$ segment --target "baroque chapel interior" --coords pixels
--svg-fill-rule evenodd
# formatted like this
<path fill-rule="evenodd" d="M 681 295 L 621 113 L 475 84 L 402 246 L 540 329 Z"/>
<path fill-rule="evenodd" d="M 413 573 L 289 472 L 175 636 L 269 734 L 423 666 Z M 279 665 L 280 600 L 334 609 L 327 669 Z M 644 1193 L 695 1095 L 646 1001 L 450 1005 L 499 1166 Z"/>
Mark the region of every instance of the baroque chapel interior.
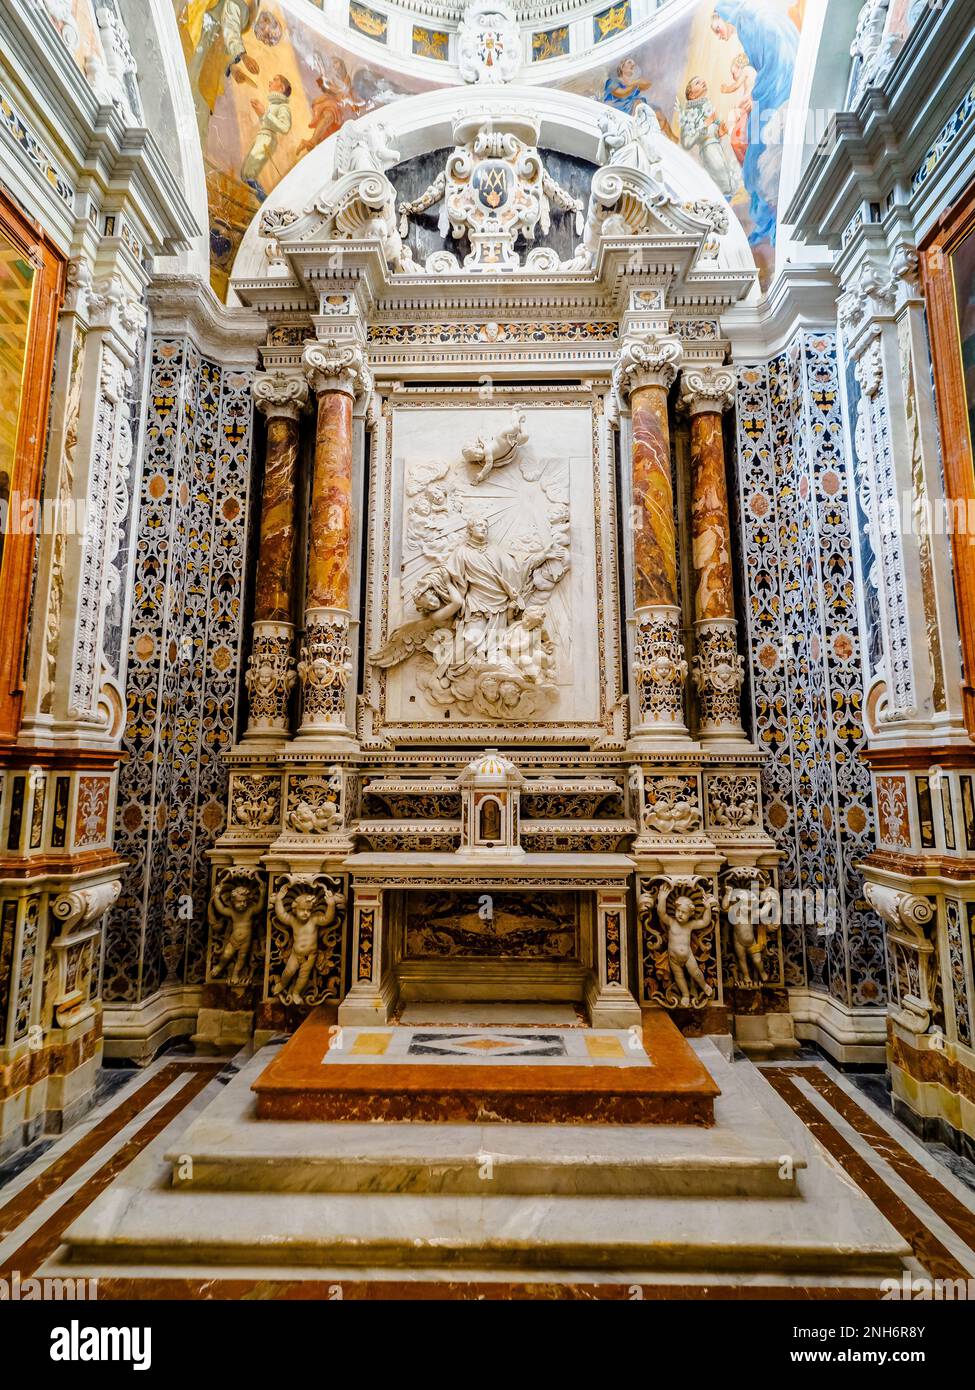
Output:
<path fill-rule="evenodd" d="M 0 22 L 0 1298 L 155 1300 L 667 1299 L 675 1303 L 853 1301 L 975 1297 L 975 466 L 975 21 L 964 0 L 6 0 Z"/>

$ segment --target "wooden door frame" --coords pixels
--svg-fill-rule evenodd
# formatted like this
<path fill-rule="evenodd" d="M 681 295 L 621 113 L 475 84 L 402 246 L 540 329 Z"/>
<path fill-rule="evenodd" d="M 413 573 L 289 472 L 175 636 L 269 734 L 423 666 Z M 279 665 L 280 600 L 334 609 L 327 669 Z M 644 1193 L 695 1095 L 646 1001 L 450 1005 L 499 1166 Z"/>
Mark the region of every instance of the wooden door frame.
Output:
<path fill-rule="evenodd" d="M 15 454 L 10 486 L 11 496 L 40 501 L 50 408 L 54 358 L 59 314 L 65 286 L 65 258 L 38 226 L 30 221 L 0 188 L 0 232 L 35 266 Z M 0 625 L 0 749 L 16 740 L 21 721 L 25 681 L 25 663 L 36 539 L 34 531 L 8 527 L 0 567 L 0 599 L 3 616 Z"/>
<path fill-rule="evenodd" d="M 927 312 L 941 440 L 948 515 L 965 517 L 966 526 L 950 525 L 954 583 L 962 651 L 964 719 L 970 737 L 975 738 L 975 527 L 967 523 L 975 519 L 975 466 L 963 365 L 952 255 L 968 237 L 975 236 L 975 182 L 958 201 L 946 212 L 921 244 L 920 267 Z"/>

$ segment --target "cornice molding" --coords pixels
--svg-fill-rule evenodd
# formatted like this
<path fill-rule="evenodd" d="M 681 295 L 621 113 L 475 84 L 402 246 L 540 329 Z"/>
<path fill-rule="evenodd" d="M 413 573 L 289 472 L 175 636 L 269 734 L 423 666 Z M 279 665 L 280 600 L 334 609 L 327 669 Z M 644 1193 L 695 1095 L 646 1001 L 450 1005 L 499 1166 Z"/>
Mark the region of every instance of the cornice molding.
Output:
<path fill-rule="evenodd" d="M 837 112 L 808 163 L 781 221 L 794 227 L 795 236 L 839 248 L 844 231 L 857 210 L 867 200 L 883 203 L 897 185 L 910 187 L 912 175 L 939 134 L 965 89 L 969 88 L 975 63 L 975 37 L 969 0 L 946 0 L 939 6 L 929 6 L 915 24 L 900 54 L 880 85 L 867 88 L 854 111 Z"/>
<path fill-rule="evenodd" d="M 722 315 L 722 331 L 730 343 L 732 361 L 736 363 L 762 362 L 777 356 L 800 330 L 835 330 L 837 322 L 838 283 L 833 267 L 825 263 L 817 265 L 786 266 L 777 274 L 764 299 L 758 304 L 736 306 Z"/>
<path fill-rule="evenodd" d="M 258 349 L 264 342 L 267 326 L 261 316 L 245 308 L 229 308 L 217 299 L 208 283 L 198 275 L 154 275 L 146 292 L 152 317 L 151 330 L 154 334 L 189 335 L 201 352 L 218 360 L 226 367 L 255 368 L 258 362 Z"/>

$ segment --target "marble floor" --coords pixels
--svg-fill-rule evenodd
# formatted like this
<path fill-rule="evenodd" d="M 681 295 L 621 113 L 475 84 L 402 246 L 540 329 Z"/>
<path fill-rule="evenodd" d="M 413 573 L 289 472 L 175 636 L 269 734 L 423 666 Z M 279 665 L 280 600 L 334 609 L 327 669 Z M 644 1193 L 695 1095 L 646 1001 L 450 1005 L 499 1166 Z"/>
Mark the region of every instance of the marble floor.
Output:
<path fill-rule="evenodd" d="M 57 1268 L 62 1232 L 134 1163 L 153 1151 L 170 1153 L 179 1136 L 219 1093 L 247 1058 L 198 1060 L 187 1056 L 164 1056 L 108 1093 L 93 1112 L 68 1134 L 53 1140 L 24 1168 L 8 1168 L 0 1194 L 0 1278 L 27 1278 Z M 821 1059 L 765 1064 L 756 1070 L 756 1084 L 768 1084 L 813 1139 L 911 1247 L 911 1271 L 935 1278 L 975 1279 L 975 1194 L 955 1161 L 941 1162 L 941 1146 L 922 1145 L 852 1078 Z M 431 1269 L 401 1280 L 391 1273 L 365 1268 L 341 1280 L 341 1298 L 598 1298 L 644 1299 L 881 1298 L 882 1289 L 871 1279 L 822 1280 L 792 1275 L 773 1280 L 722 1276 L 695 1278 L 663 1272 L 635 1283 L 633 1274 L 562 1271 L 557 1280 L 530 1272 L 484 1281 Z M 308 1299 L 336 1296 L 334 1271 L 262 1269 L 231 1277 L 217 1266 L 185 1278 L 172 1269 L 145 1267 L 130 1275 L 117 1271 L 99 1279 L 98 1298 Z"/>

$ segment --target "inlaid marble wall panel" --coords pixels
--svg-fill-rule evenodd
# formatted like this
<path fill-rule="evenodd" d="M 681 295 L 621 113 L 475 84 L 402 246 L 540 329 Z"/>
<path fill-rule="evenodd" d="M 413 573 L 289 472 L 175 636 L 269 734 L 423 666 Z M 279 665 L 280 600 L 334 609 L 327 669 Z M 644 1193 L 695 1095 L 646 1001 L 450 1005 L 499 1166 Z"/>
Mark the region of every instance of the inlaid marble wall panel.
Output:
<path fill-rule="evenodd" d="M 240 664 L 241 612 L 251 439 L 249 374 L 220 367 L 202 357 L 187 339 L 158 338 L 153 341 L 140 502 L 134 541 L 134 592 L 128 648 L 127 693 L 128 716 L 118 794 L 116 847 L 128 861 L 120 899 L 109 920 L 106 936 L 104 997 L 109 1000 L 142 1000 L 165 983 L 199 983 L 205 970 L 208 850 L 224 826 L 226 779 L 219 757 L 233 742 Z"/>
<path fill-rule="evenodd" d="M 858 573 L 855 553 L 859 520 L 854 511 L 845 445 L 835 335 L 804 332 L 778 358 L 741 370 L 738 403 L 738 463 L 756 741 L 770 757 L 763 777 L 767 827 L 783 851 L 782 888 L 803 893 L 801 920 L 785 924 L 783 939 L 787 982 L 824 991 L 846 1005 L 881 1004 L 885 997 L 885 965 L 882 928 L 863 898 L 863 881 L 855 863 L 873 848 L 874 815 L 868 770 L 860 755 L 864 747 L 862 643 L 857 598 Z"/>

